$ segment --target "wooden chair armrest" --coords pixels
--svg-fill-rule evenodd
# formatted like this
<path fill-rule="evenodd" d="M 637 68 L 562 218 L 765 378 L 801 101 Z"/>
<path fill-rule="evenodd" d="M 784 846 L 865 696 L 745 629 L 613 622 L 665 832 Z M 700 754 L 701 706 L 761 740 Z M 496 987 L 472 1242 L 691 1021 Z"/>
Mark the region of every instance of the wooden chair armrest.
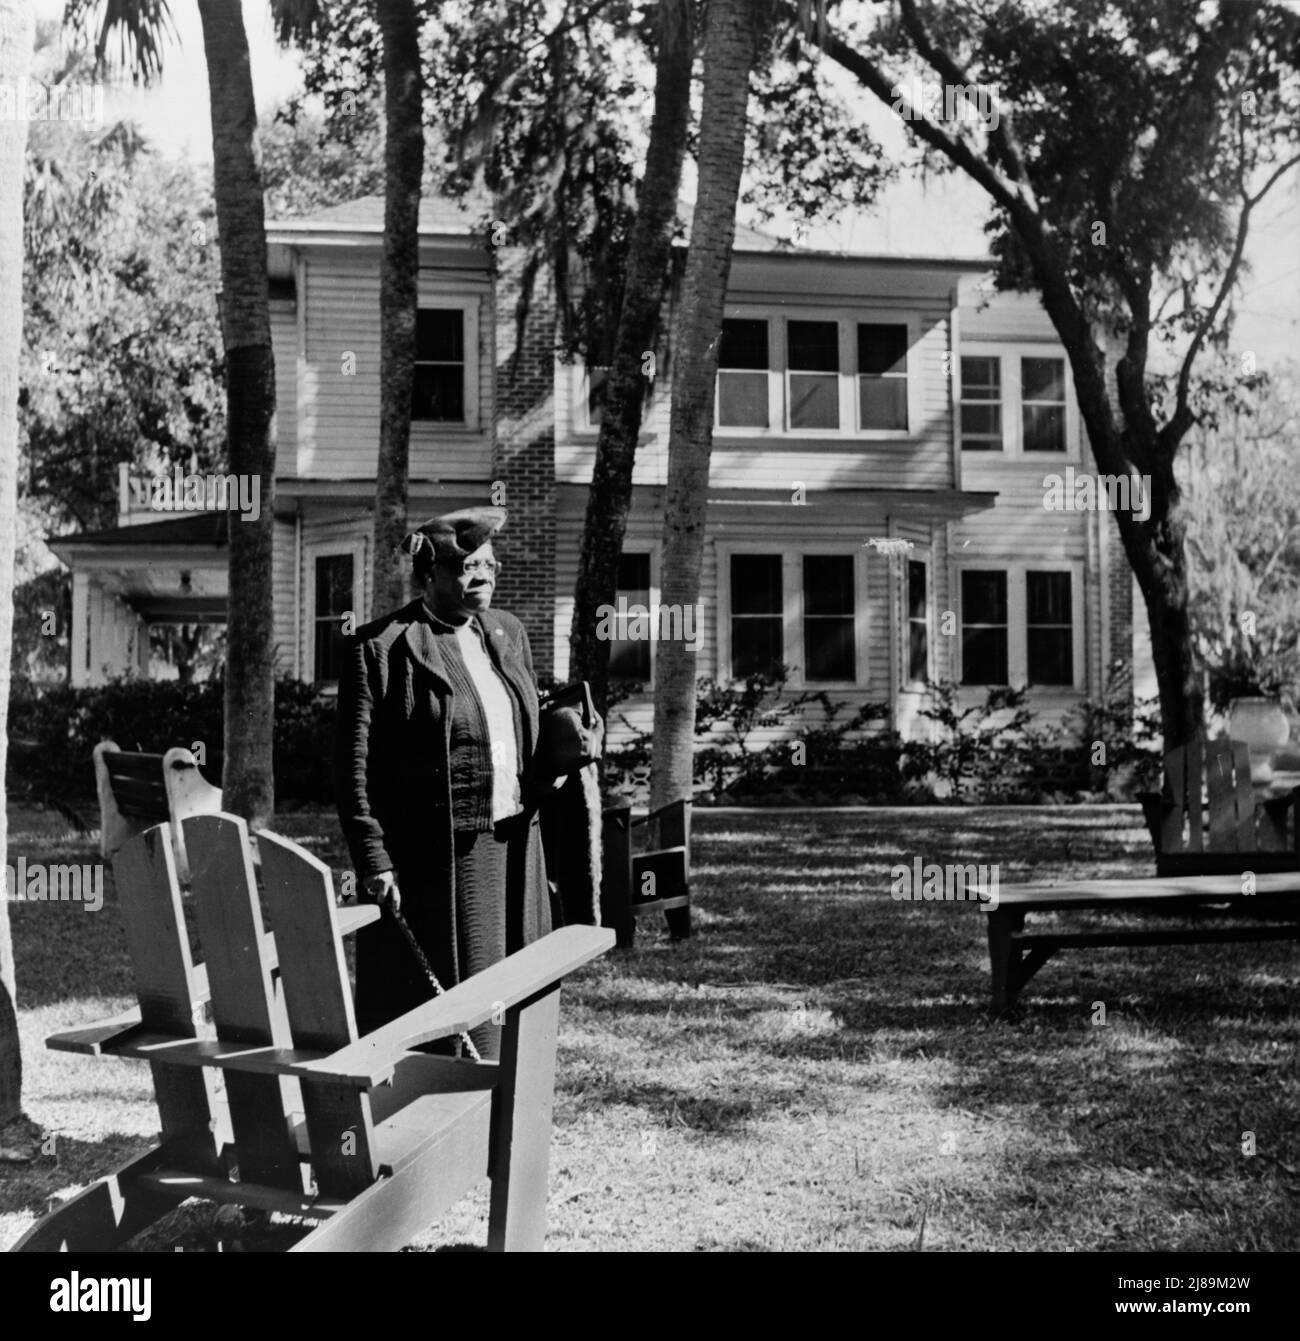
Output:
<path fill-rule="evenodd" d="M 1269 811 L 1284 811 L 1289 807 L 1300 803 L 1300 785 L 1276 796 L 1262 800 L 1259 804 L 1261 809 Z"/>
<path fill-rule="evenodd" d="M 111 1054 L 114 1045 L 127 1041 L 127 1037 L 141 1029 L 141 1013 L 138 1006 L 94 1023 L 48 1036 L 45 1044 L 49 1049 L 91 1055 Z M 340 935 L 347 936 L 379 918 L 381 909 L 374 903 L 342 906 L 335 911 Z M 191 998 L 196 1008 L 207 1003 L 211 995 L 206 965 L 194 965 L 191 983 Z M 269 968 L 275 970 L 279 963 L 273 933 L 266 933 L 263 938 L 262 955 Z"/>
<path fill-rule="evenodd" d="M 469 1031 L 560 982 L 564 977 L 612 948 L 616 939 L 612 929 L 575 925 L 557 930 L 444 993 L 327 1057 L 300 1067 L 297 1074 L 369 1088 L 388 1080 L 404 1054 L 420 1044 Z"/>

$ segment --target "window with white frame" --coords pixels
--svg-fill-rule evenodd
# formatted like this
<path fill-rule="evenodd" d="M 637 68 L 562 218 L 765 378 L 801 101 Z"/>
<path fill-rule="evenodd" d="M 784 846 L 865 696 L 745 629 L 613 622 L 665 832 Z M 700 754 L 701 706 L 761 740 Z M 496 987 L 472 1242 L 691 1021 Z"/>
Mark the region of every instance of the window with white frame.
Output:
<path fill-rule="evenodd" d="M 997 356 L 962 356 L 960 363 L 961 374 L 960 415 L 961 445 L 963 450 L 1001 451 L 1003 447 L 1002 415 L 1001 361 Z"/>
<path fill-rule="evenodd" d="M 1082 594 L 1078 571 L 1073 568 L 1009 566 L 1003 567 L 963 567 L 959 574 L 961 683 L 965 685 L 1021 685 L 1064 688 L 1079 688 L 1083 671 L 1081 654 Z"/>
<path fill-rule="evenodd" d="M 648 685 L 652 675 L 651 649 L 652 643 L 650 622 L 652 602 L 651 556 L 649 552 L 624 552 L 619 559 L 615 608 L 618 613 L 626 612 L 626 621 L 616 617 L 610 651 L 609 678 L 638 681 Z"/>
<path fill-rule="evenodd" d="M 836 430 L 840 424 L 839 391 L 839 324 L 834 321 L 789 320 L 787 324 L 787 383 L 788 427 L 792 430 Z"/>
<path fill-rule="evenodd" d="M 729 610 L 726 622 L 727 651 L 721 665 L 737 680 L 753 675 L 775 676 L 783 665 L 793 667 L 792 682 L 805 685 L 858 683 L 861 663 L 859 592 L 862 582 L 860 555 L 852 552 L 822 553 L 733 552 L 721 557 L 720 573 L 727 575 L 724 596 Z"/>
<path fill-rule="evenodd" d="M 856 681 L 854 559 L 851 554 L 803 555 L 803 679 L 807 683 Z"/>
<path fill-rule="evenodd" d="M 717 422 L 720 427 L 734 428 L 747 427 L 766 429 L 769 425 L 769 323 L 764 318 L 724 319 L 719 351 L 719 368 L 717 384 Z"/>
<path fill-rule="evenodd" d="M 415 362 L 412 396 L 412 421 L 424 422 L 475 427 L 477 420 L 477 399 L 474 381 L 477 334 L 476 303 L 452 301 L 440 306 L 422 305 L 417 312 Z"/>
<path fill-rule="evenodd" d="M 602 424 L 609 369 L 607 365 L 586 365 L 581 382 L 581 395 L 583 399 L 583 417 L 581 421 L 582 426 L 591 430 L 598 430 Z"/>
<path fill-rule="evenodd" d="M 929 613 L 928 562 L 923 559 L 909 559 L 907 565 L 907 683 L 912 684 L 922 683 L 929 678 Z"/>
<path fill-rule="evenodd" d="M 859 322 L 857 326 L 859 427 L 865 430 L 890 430 L 907 431 L 909 425 L 908 404 L 908 332 L 905 324 Z"/>
<path fill-rule="evenodd" d="M 784 596 L 783 555 L 776 554 L 733 554 L 730 559 L 731 673 L 738 680 L 752 675 L 776 675 L 784 661 Z"/>
<path fill-rule="evenodd" d="M 1075 414 L 1068 392 L 1068 371 L 1064 355 L 1037 347 L 969 348 L 960 358 L 959 427 L 963 452 L 1000 452 L 1010 456 L 1030 455 L 1042 457 L 1061 456 L 1074 453 L 1078 434 Z"/>
<path fill-rule="evenodd" d="M 343 618 L 348 612 L 356 613 L 357 607 L 355 599 L 358 563 L 355 552 L 350 549 L 346 552 L 314 553 L 311 571 L 313 582 L 312 623 L 312 678 L 319 682 L 336 682 L 339 678 L 344 651 Z"/>
<path fill-rule="evenodd" d="M 915 376 L 910 354 L 919 334 L 912 321 L 856 311 L 833 314 L 812 311 L 800 316 L 735 315 L 724 320 L 719 349 L 715 424 L 724 433 L 742 432 L 879 437 L 909 434 L 917 418 Z"/>

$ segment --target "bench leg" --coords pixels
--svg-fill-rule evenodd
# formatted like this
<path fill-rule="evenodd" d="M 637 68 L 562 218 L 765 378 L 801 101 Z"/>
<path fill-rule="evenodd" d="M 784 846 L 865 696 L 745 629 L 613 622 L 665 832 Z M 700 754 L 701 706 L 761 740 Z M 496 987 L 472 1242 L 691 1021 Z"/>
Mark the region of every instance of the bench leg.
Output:
<path fill-rule="evenodd" d="M 503 1033 L 498 1086 L 492 1113 L 492 1156 L 488 1251 L 541 1251 L 545 1234 L 560 989 L 558 983 L 546 992 L 507 1012 Z"/>
<path fill-rule="evenodd" d="M 1020 911 L 999 908 L 988 912 L 988 938 L 992 980 L 992 1010 L 995 1015 L 1005 1014 L 1014 1003 L 1021 983 L 1018 973 L 1020 952 L 1013 939 L 1014 933 L 1023 928 L 1024 914 Z"/>
<path fill-rule="evenodd" d="M 691 916 L 691 908 L 689 904 L 685 907 L 666 910 L 664 915 L 672 940 L 678 940 L 689 939 L 692 933 Z"/>

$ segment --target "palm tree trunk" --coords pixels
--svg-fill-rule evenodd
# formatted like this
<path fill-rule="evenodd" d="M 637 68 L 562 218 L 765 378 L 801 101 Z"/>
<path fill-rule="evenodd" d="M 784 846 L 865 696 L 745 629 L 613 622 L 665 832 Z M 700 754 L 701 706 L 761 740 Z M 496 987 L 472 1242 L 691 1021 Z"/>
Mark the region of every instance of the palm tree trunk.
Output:
<path fill-rule="evenodd" d="M 18 404 L 19 360 L 22 329 L 22 213 L 26 120 L 0 120 L 0 850 L 7 862 L 7 798 L 4 791 L 13 622 L 14 557 L 17 526 Z M 22 1070 L 16 1011 L 16 982 L 6 880 L 0 907 L 0 1129 L 21 1115 Z M 0 0 L 0 86 L 14 91 L 30 71 L 35 29 L 31 0 Z"/>
<path fill-rule="evenodd" d="M 688 129 L 693 38 L 692 0 L 663 0 L 660 5 L 655 103 L 645 167 L 629 250 L 625 284 L 586 511 L 570 641 L 572 678 L 590 680 L 599 711 L 606 713 L 610 644 L 597 636 L 599 606 L 615 603 L 617 574 L 631 500 L 634 459 L 648 384 L 644 355 L 654 352 L 669 270 L 672 237 Z"/>
<path fill-rule="evenodd" d="M 380 0 L 376 7 L 383 40 L 386 117 L 385 164 L 386 197 L 384 242 L 381 275 L 381 424 L 373 535 L 372 612 L 376 614 L 404 603 L 405 579 L 397 548 L 407 530 L 410 437 L 418 297 L 419 251 L 418 227 L 423 163 L 422 80 L 419 46 L 419 23 L 414 0 Z"/>
<path fill-rule="evenodd" d="M 735 215 L 744 155 L 749 79 L 761 36 L 766 7 L 764 0 L 711 0 L 704 50 L 703 100 L 698 161 L 699 183 L 673 344 L 672 401 L 661 574 L 661 603 L 684 611 L 698 605 L 708 494 L 718 350 L 735 233 Z M 684 640 L 663 640 L 658 645 L 654 709 L 651 808 L 692 796 L 697 659 Z"/>
<path fill-rule="evenodd" d="M 221 256 L 223 337 L 225 345 L 230 472 L 260 480 L 260 511 L 256 520 L 229 513 L 229 574 L 223 788 L 225 808 L 262 827 L 270 822 L 274 809 L 272 758 L 274 670 L 272 579 L 276 434 L 275 415 L 275 373 L 270 332 L 264 207 L 253 86 L 239 0 L 199 0 L 208 75 L 214 156 L 214 188 Z"/>

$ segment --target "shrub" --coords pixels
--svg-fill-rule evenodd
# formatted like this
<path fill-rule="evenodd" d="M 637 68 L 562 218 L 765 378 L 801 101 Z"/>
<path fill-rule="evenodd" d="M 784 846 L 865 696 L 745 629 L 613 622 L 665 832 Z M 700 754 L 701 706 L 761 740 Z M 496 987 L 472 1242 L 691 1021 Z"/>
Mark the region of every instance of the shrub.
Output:
<path fill-rule="evenodd" d="M 94 807 L 96 793 L 91 759 L 94 746 L 102 739 L 113 738 L 122 749 L 161 753 L 174 746 L 190 748 L 201 742 L 205 759 L 200 770 L 213 785 L 221 784 L 224 708 L 222 682 L 217 679 L 187 684 L 130 678 L 95 687 L 75 689 L 64 685 L 16 691 L 11 702 L 9 755 L 6 782 L 10 795 L 46 804 Z M 332 774 L 335 704 L 308 684 L 284 678 L 276 683 L 273 752 L 277 803 L 333 803 Z"/>
<path fill-rule="evenodd" d="M 1038 799 L 1032 771 L 1045 743 L 1042 731 L 1033 726 L 1034 711 L 1026 702 L 1027 690 L 996 686 L 987 690 L 983 703 L 960 707 L 961 687 L 952 681 L 926 681 L 931 703 L 918 714 L 937 723 L 943 734 L 934 741 L 908 741 L 903 747 L 906 778 L 921 780 L 933 776 L 945 783 L 952 802 L 1012 803 Z"/>

